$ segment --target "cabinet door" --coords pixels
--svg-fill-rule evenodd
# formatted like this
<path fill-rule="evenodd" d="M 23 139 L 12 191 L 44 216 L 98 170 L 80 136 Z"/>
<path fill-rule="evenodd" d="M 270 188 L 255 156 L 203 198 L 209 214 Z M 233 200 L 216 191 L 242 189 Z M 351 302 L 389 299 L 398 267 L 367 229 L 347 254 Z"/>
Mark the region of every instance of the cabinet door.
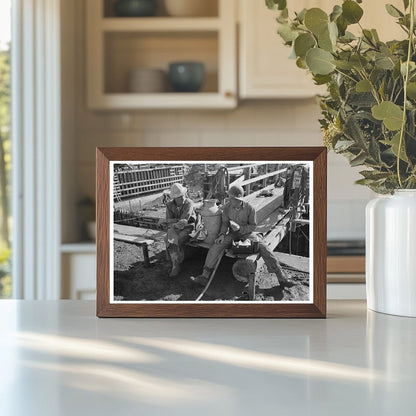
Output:
<path fill-rule="evenodd" d="M 76 300 L 95 300 L 96 284 L 96 255 L 92 253 L 65 253 L 62 257 L 62 298 Z"/>
<path fill-rule="evenodd" d="M 240 24 L 239 73 L 240 98 L 303 98 L 325 93 L 325 88 L 314 85 L 310 74 L 296 66 L 295 61 L 289 58 L 292 50 L 283 44 L 282 39 L 277 34 L 276 11 L 268 10 L 263 0 L 238 0 Z M 381 40 L 385 41 L 397 38 L 402 39 L 404 34 L 396 23 L 394 18 L 388 15 L 385 8 L 385 4 L 379 0 L 366 0 L 360 5 L 364 10 L 364 15 L 361 22 L 364 27 L 377 29 Z M 342 4 L 342 0 L 299 0 L 288 4 L 290 12 L 299 11 L 304 8 L 319 7 L 329 13 L 335 4 Z M 402 0 L 393 0 L 388 2 L 395 5 L 400 9 L 404 8 Z M 357 34 L 361 31 L 359 25 L 352 25 L 347 29 Z"/>
<path fill-rule="evenodd" d="M 284 44 L 277 32 L 277 24 L 275 18 L 278 12 L 268 10 L 264 1 L 239 0 L 240 28 L 240 45 L 239 52 L 240 76 L 239 85 L 241 98 L 302 98 L 314 96 L 323 90 L 314 85 L 310 74 L 296 66 L 295 60 L 289 58 L 292 50 Z M 314 0 L 298 0 L 295 5 L 297 11 L 307 7 L 320 7 L 329 11 L 332 7 L 325 7 L 325 1 Z"/>

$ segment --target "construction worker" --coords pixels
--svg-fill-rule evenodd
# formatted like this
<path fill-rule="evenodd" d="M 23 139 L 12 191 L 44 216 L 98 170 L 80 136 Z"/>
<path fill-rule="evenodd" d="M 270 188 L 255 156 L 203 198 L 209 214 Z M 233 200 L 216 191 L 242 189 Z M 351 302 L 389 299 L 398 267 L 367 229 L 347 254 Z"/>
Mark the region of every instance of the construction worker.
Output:
<path fill-rule="evenodd" d="M 180 270 L 180 266 L 184 259 L 184 245 L 190 240 L 190 234 L 194 229 L 196 220 L 196 216 L 192 201 L 186 195 L 188 189 L 179 183 L 175 183 L 171 186 L 170 193 L 171 200 L 166 205 L 166 213 L 167 233 L 165 240 L 167 252 L 172 263 L 172 269 L 169 276 L 173 277 L 177 276 Z"/>
<path fill-rule="evenodd" d="M 227 248 L 231 246 L 233 241 L 238 240 L 244 240 L 248 239 L 258 242 L 260 256 L 262 256 L 269 271 L 275 273 L 281 286 L 293 286 L 293 282 L 289 280 L 273 253 L 263 241 L 259 234 L 254 232 L 256 225 L 256 213 L 254 208 L 247 202 L 243 200 L 244 192 L 242 186 L 231 186 L 228 191 L 229 200 L 224 206 L 222 214 L 222 223 L 220 232 L 214 243 L 210 248 L 208 252 L 202 274 L 196 277 L 191 276 L 191 280 L 201 285 L 205 286 L 217 262 Z"/>

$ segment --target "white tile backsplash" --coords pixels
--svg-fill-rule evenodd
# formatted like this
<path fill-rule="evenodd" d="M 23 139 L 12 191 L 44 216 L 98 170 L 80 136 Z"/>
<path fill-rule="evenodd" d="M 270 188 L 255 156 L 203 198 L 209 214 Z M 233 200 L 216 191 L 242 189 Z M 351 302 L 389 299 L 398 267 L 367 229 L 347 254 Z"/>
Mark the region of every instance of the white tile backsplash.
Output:
<path fill-rule="evenodd" d="M 144 111 L 119 113 L 103 112 L 78 111 L 79 118 L 76 124 L 78 153 L 76 159 L 79 193 L 94 196 L 95 190 L 94 180 L 86 180 L 95 170 L 95 146 L 220 146 L 228 147 L 249 146 L 322 146 L 322 137 L 317 119 L 320 117 L 319 108 L 315 100 L 300 100 L 276 101 L 264 101 L 242 102 L 238 108 L 231 111 L 188 111 L 184 110 L 166 111 Z M 359 168 L 354 169 L 350 168 L 345 158 L 330 152 L 328 156 L 328 237 L 332 239 L 353 238 L 364 238 L 364 206 L 373 195 L 367 188 L 353 184 L 359 177 Z"/>

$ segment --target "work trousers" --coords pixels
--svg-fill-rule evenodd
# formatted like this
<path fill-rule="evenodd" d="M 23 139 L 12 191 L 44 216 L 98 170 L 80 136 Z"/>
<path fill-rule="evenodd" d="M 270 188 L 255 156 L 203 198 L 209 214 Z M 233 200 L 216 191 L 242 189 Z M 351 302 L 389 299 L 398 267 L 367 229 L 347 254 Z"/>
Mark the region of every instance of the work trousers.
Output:
<path fill-rule="evenodd" d="M 193 231 L 194 227 L 193 225 L 189 225 L 181 230 L 177 230 L 172 227 L 169 231 L 165 237 L 165 241 L 167 252 L 171 260 L 178 263 L 182 263 L 184 259 L 184 247 L 190 239 L 190 233 Z M 174 243 L 168 241 L 170 238 L 171 240 L 173 236 Z"/>
<path fill-rule="evenodd" d="M 267 246 L 259 235 L 255 233 L 243 234 L 236 232 L 232 232 L 226 235 L 222 243 L 214 243 L 210 248 L 207 255 L 204 268 L 210 271 L 214 268 L 219 258 L 223 255 L 225 250 L 231 247 L 233 241 L 241 239 L 242 240 L 249 239 L 253 241 L 258 241 L 259 251 L 261 257 L 263 258 L 269 272 L 271 273 L 275 273 L 278 278 L 279 282 L 286 279 L 284 275 L 279 262 L 273 253 L 271 249 Z"/>

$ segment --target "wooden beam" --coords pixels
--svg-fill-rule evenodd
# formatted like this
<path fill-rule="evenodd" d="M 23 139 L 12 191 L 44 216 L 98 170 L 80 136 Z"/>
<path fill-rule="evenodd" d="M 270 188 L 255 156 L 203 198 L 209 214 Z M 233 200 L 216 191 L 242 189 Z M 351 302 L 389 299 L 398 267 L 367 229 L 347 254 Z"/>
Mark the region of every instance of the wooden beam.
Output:
<path fill-rule="evenodd" d="M 283 169 L 272 172 L 262 175 L 246 180 L 240 185 L 244 186 L 261 180 L 266 179 L 270 177 L 275 176 L 286 171 L 288 169 L 284 168 L 286 169 Z"/>
<path fill-rule="evenodd" d="M 283 205 L 283 196 L 284 188 L 276 188 L 272 185 L 264 189 L 273 191 L 273 196 L 263 197 L 258 197 L 258 194 L 262 192 L 263 190 L 258 191 L 246 196 L 244 199 L 247 202 L 256 210 L 257 221 L 259 224 L 266 220 L 274 211 Z"/>

